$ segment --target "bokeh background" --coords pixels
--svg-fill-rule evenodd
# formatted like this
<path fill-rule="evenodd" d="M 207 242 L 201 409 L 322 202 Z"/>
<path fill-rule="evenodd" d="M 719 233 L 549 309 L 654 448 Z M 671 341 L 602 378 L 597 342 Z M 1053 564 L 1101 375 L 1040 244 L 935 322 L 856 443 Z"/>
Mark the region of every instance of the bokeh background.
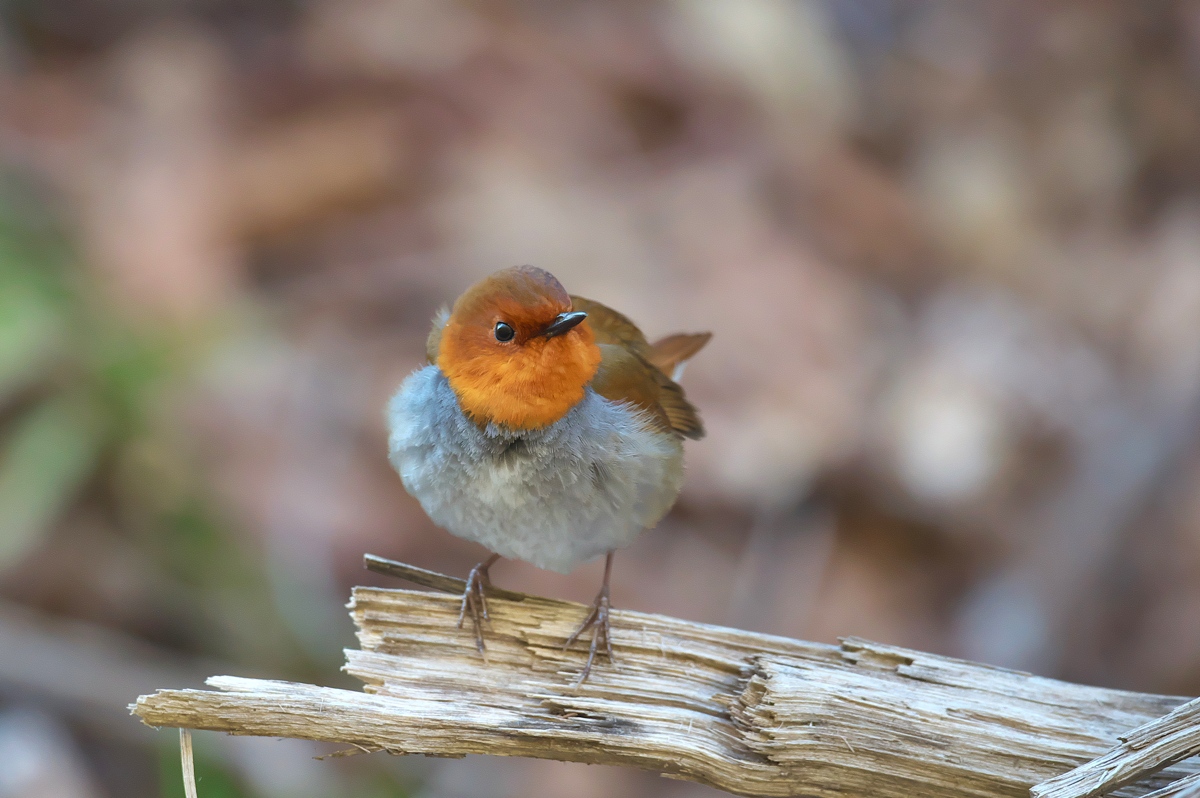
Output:
<path fill-rule="evenodd" d="M 337 668 L 353 633 L 343 605 L 353 584 L 385 581 L 360 569 L 364 551 L 462 575 L 484 552 L 432 526 L 386 464 L 382 406 L 404 376 L 420 364 L 430 316 L 484 273 L 525 262 L 552 270 L 569 289 L 621 308 L 654 336 L 685 329 L 716 333 L 683 379 L 710 432 L 687 448 L 690 481 L 676 510 L 615 563 L 616 605 L 827 642 L 851 634 L 1094 684 L 1190 695 L 1200 694 L 1200 4 L 1179 2 L 959 2 L 727 0 L 592 3 L 392 0 L 5 0 L 0 3 L 0 798 L 181 796 L 176 735 L 142 728 L 124 709 L 137 694 L 226 672 L 351 686 Z M 449 762 L 376 756 L 314 761 L 319 745 L 198 735 L 202 797 L 716 795 L 713 791 L 620 769 L 480 758 Z M 507 561 L 492 572 L 503 586 L 589 601 L 601 577 L 594 563 L 565 578 Z"/>

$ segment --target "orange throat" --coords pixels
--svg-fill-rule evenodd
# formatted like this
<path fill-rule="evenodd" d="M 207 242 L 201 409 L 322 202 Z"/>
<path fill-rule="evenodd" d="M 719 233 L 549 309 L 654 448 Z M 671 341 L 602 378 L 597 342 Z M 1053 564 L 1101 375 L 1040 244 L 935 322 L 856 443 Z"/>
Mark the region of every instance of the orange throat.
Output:
<path fill-rule="evenodd" d="M 553 338 L 533 340 L 503 355 L 472 345 L 448 327 L 442 339 L 437 365 L 447 378 L 464 413 L 481 424 L 491 423 L 517 430 L 526 430 L 546 427 L 558 421 L 583 398 L 586 387 L 597 371 L 601 356 L 592 332 L 585 322 L 567 334 Z"/>

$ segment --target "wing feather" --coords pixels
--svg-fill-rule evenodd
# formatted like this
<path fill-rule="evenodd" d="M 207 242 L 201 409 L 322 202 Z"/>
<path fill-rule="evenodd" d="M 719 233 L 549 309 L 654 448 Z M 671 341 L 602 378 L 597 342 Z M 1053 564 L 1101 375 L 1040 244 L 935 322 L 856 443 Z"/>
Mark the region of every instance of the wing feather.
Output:
<path fill-rule="evenodd" d="M 572 309 L 586 312 L 588 316 L 587 322 L 595 334 L 597 343 L 618 345 L 631 350 L 644 357 L 650 353 L 650 346 L 645 336 L 637 326 L 624 315 L 601 303 L 581 297 L 571 295 Z"/>
<path fill-rule="evenodd" d="M 710 331 L 700 333 L 680 333 L 669 335 L 651 344 L 648 360 L 664 373 L 670 375 L 673 381 L 678 381 L 681 377 L 686 363 L 706 345 L 713 335 Z"/>
<path fill-rule="evenodd" d="M 659 363 L 675 371 L 711 338 L 711 333 L 672 335 L 652 346 L 637 326 L 622 314 L 598 302 L 581 297 L 571 296 L 573 308 L 588 313 L 587 323 L 591 326 L 602 354 L 601 364 L 592 382 L 592 389 L 609 400 L 625 402 L 644 410 L 661 430 L 696 439 L 703 437 L 704 429 L 697 410 L 686 398 L 683 388 L 674 381 Z"/>

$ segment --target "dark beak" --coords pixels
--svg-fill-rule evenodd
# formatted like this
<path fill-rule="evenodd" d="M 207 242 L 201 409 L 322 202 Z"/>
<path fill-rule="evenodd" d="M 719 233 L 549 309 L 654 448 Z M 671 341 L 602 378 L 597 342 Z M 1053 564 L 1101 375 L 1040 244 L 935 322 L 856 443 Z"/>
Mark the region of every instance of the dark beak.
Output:
<path fill-rule="evenodd" d="M 569 331 L 575 327 L 587 317 L 587 313 L 579 311 L 559 314 L 554 321 L 541 332 L 545 337 L 550 338 L 561 335 Z"/>

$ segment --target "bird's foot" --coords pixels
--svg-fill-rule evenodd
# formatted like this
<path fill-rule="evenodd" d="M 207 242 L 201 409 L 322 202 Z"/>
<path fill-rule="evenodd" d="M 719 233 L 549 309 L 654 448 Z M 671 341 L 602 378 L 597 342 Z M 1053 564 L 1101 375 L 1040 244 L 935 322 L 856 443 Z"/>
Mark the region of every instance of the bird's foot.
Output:
<path fill-rule="evenodd" d="M 610 663 L 615 663 L 611 642 L 609 587 L 606 580 L 592 605 L 589 613 L 581 624 L 565 643 L 564 650 L 568 648 L 587 630 L 592 629 L 592 637 L 586 664 L 574 684 L 578 686 L 586 680 L 590 673 L 602 640 L 605 652 Z"/>
<path fill-rule="evenodd" d="M 469 573 L 462 599 L 457 625 L 460 630 L 469 611 L 476 640 L 477 650 L 486 661 L 485 645 L 483 635 L 483 623 L 490 624 L 486 598 L 486 588 L 491 586 L 488 570 L 500 556 L 494 555 L 488 559 L 475 565 Z"/>

